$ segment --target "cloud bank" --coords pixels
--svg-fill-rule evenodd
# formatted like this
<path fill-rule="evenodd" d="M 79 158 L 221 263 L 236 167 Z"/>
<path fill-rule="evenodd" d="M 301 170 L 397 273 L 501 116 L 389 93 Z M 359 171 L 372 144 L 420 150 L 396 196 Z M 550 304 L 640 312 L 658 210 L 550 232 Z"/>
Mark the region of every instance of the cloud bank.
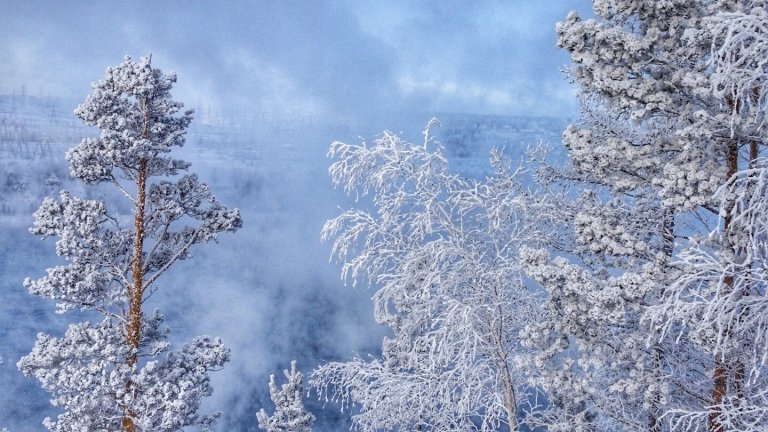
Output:
<path fill-rule="evenodd" d="M 193 105 L 206 105 L 227 113 L 262 110 L 311 112 L 349 122 L 367 124 L 411 113 L 442 112 L 554 115 L 576 111 L 570 89 L 560 71 L 568 59 L 555 48 L 554 24 L 571 8 L 587 13 L 589 2 L 560 0 L 543 4 L 524 1 L 500 2 L 413 2 L 402 0 L 387 2 L 269 2 L 238 0 L 227 2 L 136 2 L 108 3 L 89 1 L 71 3 L 7 1 L 0 22 L 0 90 L 11 91 L 23 86 L 31 93 L 49 93 L 77 100 L 108 65 L 117 64 L 126 53 L 137 57 L 151 53 L 156 66 L 179 73 L 178 97 Z"/>

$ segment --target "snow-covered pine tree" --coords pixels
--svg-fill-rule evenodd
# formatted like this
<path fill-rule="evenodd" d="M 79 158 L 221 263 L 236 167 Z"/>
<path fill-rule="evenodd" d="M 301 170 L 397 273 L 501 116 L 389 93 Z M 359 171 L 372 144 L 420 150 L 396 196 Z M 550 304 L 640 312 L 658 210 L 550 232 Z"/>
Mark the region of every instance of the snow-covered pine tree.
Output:
<path fill-rule="evenodd" d="M 539 347 L 545 372 L 539 383 L 551 392 L 563 427 L 605 430 L 741 430 L 765 430 L 764 338 L 759 299 L 765 294 L 765 285 L 753 269 L 760 266 L 760 255 L 745 252 L 762 242 L 759 225 L 738 224 L 753 219 L 761 199 L 759 183 L 759 154 L 764 141 L 765 85 L 765 1 L 669 1 L 603 0 L 594 2 L 595 19 L 582 20 L 573 12 L 558 28 L 558 44 L 572 56 L 571 77 L 578 86 L 584 107 L 584 124 L 569 127 L 563 136 L 571 158 L 572 176 L 585 186 L 580 209 L 572 224 L 573 247 L 562 257 L 551 261 L 543 251 L 526 250 L 527 270 L 549 291 L 548 318 L 530 332 L 529 342 Z M 736 269 L 742 272 L 743 283 L 737 283 Z M 708 242 L 699 241 L 719 227 Z"/>
<path fill-rule="evenodd" d="M 709 138 L 716 141 L 716 155 L 725 169 L 725 176 L 713 198 L 719 215 L 717 225 L 708 236 L 693 236 L 685 243 L 676 263 L 679 271 L 660 303 L 648 309 L 648 320 L 661 327 L 665 336 L 678 339 L 687 337 L 714 359 L 710 401 L 705 405 L 677 411 L 674 425 L 677 429 L 694 430 L 707 423 L 710 432 L 731 430 L 754 432 L 768 430 L 768 364 L 768 338 L 766 289 L 768 285 L 766 227 L 764 220 L 768 209 L 768 191 L 765 185 L 768 165 L 764 157 L 766 141 L 766 99 L 768 95 L 768 12 L 768 1 L 731 1 L 719 3 L 704 20 L 705 28 L 696 37 L 710 46 L 708 78 L 714 109 L 698 114 L 710 124 Z"/>
<path fill-rule="evenodd" d="M 283 370 L 288 381 L 279 388 L 276 384 L 274 375 L 270 376 L 269 386 L 271 399 L 275 406 L 275 410 L 271 416 L 262 408 L 257 414 L 259 428 L 267 432 L 311 432 L 315 417 L 305 409 L 302 398 L 303 392 L 303 376 L 296 368 L 296 361 L 291 361 L 291 371 Z"/>
<path fill-rule="evenodd" d="M 526 285 L 517 258 L 521 243 L 542 246 L 555 241 L 556 228 L 551 221 L 560 219 L 556 198 L 527 192 L 516 179 L 521 174 L 496 151 L 491 158 L 497 174 L 482 181 L 465 179 L 449 172 L 441 148 L 429 138 L 429 125 L 423 145 L 414 145 L 387 131 L 371 144 L 352 145 L 336 142 L 328 153 L 337 159 L 329 169 L 334 183 L 356 197 L 370 197 L 374 210 L 351 209 L 325 224 L 322 237 L 334 240 L 333 253 L 343 264 L 342 277 L 357 285 L 367 285 L 377 289 L 373 296 L 375 319 L 392 330 L 392 336 L 384 339 L 381 357 L 329 363 L 313 371 L 311 384 L 323 394 L 357 408 L 352 427 L 362 431 L 399 430 L 518 430 L 519 410 L 527 404 L 525 361 L 515 361 L 525 354 L 517 335 L 526 323 L 537 319 L 537 297 Z"/>
<path fill-rule="evenodd" d="M 199 336 L 178 351 L 171 351 L 160 312 L 147 313 L 142 308 L 148 297 L 157 291 L 157 280 L 177 261 L 189 258 L 192 245 L 215 240 L 219 233 L 236 231 L 241 225 L 240 211 L 222 207 L 195 175 L 183 175 L 176 182 L 151 178 L 175 176 L 189 168 L 189 163 L 168 157 L 173 147 L 182 145 L 192 116 L 191 110 L 179 114 L 182 104 L 171 99 L 170 90 L 177 77 L 152 67 L 148 57 L 135 62 L 128 56 L 120 65 L 108 68 L 103 79 L 93 84 L 91 93 L 75 112 L 86 124 L 100 128 L 100 138 L 87 138 L 67 153 L 72 176 L 88 184 L 111 183 L 129 202 L 134 212 L 130 219 L 108 211 L 105 202 L 78 198 L 63 190 L 58 199 L 46 198 L 37 212 L 31 233 L 44 237 L 57 237 L 56 252 L 70 263 L 48 269 L 46 277 L 24 280 L 30 293 L 56 300 L 59 313 L 77 309 L 99 313 L 100 321 L 71 324 L 62 338 L 40 333 L 32 352 L 17 363 L 26 376 L 34 376 L 52 396 L 51 403 L 64 411 L 55 419 L 46 418 L 44 423 L 51 431 L 95 430 L 152 431 L 179 431 L 190 424 L 207 428 L 217 416 L 197 414 L 201 398 L 211 394 L 208 372 L 221 368 L 231 353 L 217 338 Z"/>

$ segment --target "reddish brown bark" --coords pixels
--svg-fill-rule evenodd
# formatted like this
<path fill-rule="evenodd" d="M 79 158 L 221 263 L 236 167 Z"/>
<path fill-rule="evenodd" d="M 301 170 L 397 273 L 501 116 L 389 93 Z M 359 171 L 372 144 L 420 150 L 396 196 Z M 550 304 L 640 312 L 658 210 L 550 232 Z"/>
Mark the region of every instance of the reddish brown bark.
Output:
<path fill-rule="evenodd" d="M 142 258 L 144 239 L 144 217 L 146 193 L 147 161 L 141 159 L 137 179 L 137 196 L 135 212 L 135 230 L 133 246 L 132 268 L 133 284 L 128 290 L 129 300 L 128 318 L 126 331 L 127 345 L 130 351 L 126 361 L 127 367 L 132 368 L 136 365 L 141 333 L 141 321 L 142 313 L 141 309 L 143 296 L 143 265 Z M 123 432 L 135 432 L 136 428 L 132 420 L 133 414 L 130 409 L 126 409 L 122 420 Z M 132 391 L 132 383 L 130 379 L 126 384 L 126 390 L 129 395 Z"/>
<path fill-rule="evenodd" d="M 144 239 L 144 218 L 146 195 L 147 161 L 141 159 L 137 179 L 137 197 L 135 211 L 135 230 L 133 246 L 132 269 L 133 285 L 128 287 L 129 305 L 126 329 L 126 341 L 130 352 L 126 360 L 126 365 L 132 369 L 136 364 L 141 335 L 141 327 L 143 291 L 143 265 L 142 258 Z M 124 409 L 122 424 L 124 432 L 136 432 L 136 427 L 132 420 L 133 414 L 130 409 Z M 127 395 L 132 392 L 132 383 L 130 379 L 126 384 Z"/>
<path fill-rule="evenodd" d="M 724 428 L 721 420 L 722 412 L 722 405 L 727 393 L 728 362 L 723 354 L 719 353 L 716 358 L 713 376 L 712 405 L 709 415 L 709 432 L 723 432 Z M 738 170 L 738 142 L 733 142 L 728 147 L 726 158 L 727 168 L 726 181 L 732 177 Z M 723 231 L 727 239 L 731 223 L 731 208 L 726 208 L 726 213 L 724 217 Z M 724 290 L 726 294 L 733 290 L 734 279 L 732 275 L 728 275 L 723 278 Z"/>
<path fill-rule="evenodd" d="M 714 383 L 712 396 L 713 404 L 709 414 L 709 428 L 710 432 L 723 432 L 724 430 L 721 420 L 722 410 L 720 406 L 725 397 L 727 389 L 727 370 L 725 362 L 719 358 L 716 362 L 716 366 L 713 377 L 713 383 Z"/>
<path fill-rule="evenodd" d="M 143 283 L 144 276 L 142 255 L 144 250 L 145 228 L 144 216 L 145 216 L 147 173 L 148 160 L 142 158 L 139 162 L 136 179 L 137 192 L 135 207 L 133 254 L 131 263 L 132 285 L 128 287 L 129 305 L 126 326 L 126 341 L 129 352 L 126 363 L 129 369 L 133 369 L 137 362 L 137 358 L 141 337 L 141 328 L 143 293 L 144 288 Z M 136 432 L 137 429 L 133 421 L 135 414 L 130 407 L 123 407 L 123 417 L 121 421 L 123 432 Z M 142 139 L 149 139 L 150 133 L 149 103 L 144 99 L 139 102 L 144 113 L 142 135 Z M 133 391 L 133 382 L 129 379 L 126 384 L 126 394 L 130 395 Z"/>
<path fill-rule="evenodd" d="M 127 333 L 127 345 L 134 350 L 129 356 L 127 360 L 127 364 L 132 367 L 136 362 L 136 349 L 138 349 L 140 339 L 141 309 L 143 293 L 143 265 L 142 258 L 144 239 L 144 217 L 146 194 L 146 181 L 147 161 L 143 159 L 140 163 L 139 172 L 137 183 L 138 188 L 135 219 L 135 231 L 133 247 L 132 268 L 133 286 L 129 288 L 129 303 Z"/>

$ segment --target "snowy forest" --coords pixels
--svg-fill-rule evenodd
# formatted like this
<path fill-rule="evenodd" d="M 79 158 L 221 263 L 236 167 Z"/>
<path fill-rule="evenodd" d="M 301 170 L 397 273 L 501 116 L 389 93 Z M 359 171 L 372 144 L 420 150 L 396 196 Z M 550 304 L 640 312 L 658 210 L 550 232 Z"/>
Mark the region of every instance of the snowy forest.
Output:
<path fill-rule="evenodd" d="M 765 148 L 768 101 L 768 0 L 594 0 L 589 10 L 566 12 L 547 29 L 567 63 L 563 70 L 576 111 L 570 117 L 422 109 L 386 129 L 360 135 L 371 125 L 324 113 L 320 103 L 291 110 L 257 108 L 238 117 L 176 95 L 185 78 L 183 62 L 170 71 L 160 53 L 118 58 L 94 71 L 71 115 L 65 98 L 30 93 L 25 86 L 0 96 L 0 340 L 0 431 L 289 431 L 752 432 L 768 432 L 768 161 Z M 350 79 L 355 93 L 367 94 L 366 83 Z M 393 107 L 382 101 L 372 115 L 378 117 Z M 438 88 L 420 86 L 425 101 Z M 491 91 L 488 101 L 506 100 Z"/>

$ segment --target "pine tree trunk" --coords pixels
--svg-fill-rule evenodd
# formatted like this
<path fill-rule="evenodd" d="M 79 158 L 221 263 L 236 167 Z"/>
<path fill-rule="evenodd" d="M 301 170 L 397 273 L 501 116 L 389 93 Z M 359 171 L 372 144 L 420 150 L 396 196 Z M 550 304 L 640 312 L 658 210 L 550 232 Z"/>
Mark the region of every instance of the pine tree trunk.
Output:
<path fill-rule="evenodd" d="M 710 432 L 723 432 L 724 430 L 721 420 L 722 410 L 721 405 L 726 395 L 727 385 L 727 370 L 725 361 L 722 359 L 717 359 L 713 376 L 713 390 L 712 397 L 713 403 L 709 415 L 710 422 L 709 427 Z"/>
<path fill-rule="evenodd" d="M 745 363 L 740 359 L 736 362 L 733 380 L 734 388 L 733 392 L 736 397 L 735 403 L 737 406 L 744 397 Z M 757 160 L 759 157 L 759 143 L 752 139 L 749 143 L 749 169 L 755 169 L 757 166 Z M 752 295 L 755 283 L 750 281 L 743 295 Z M 752 270 L 750 265 L 746 279 L 752 281 Z M 758 98 L 757 90 L 753 94 L 753 102 L 758 103 L 757 96 Z M 749 176 L 754 177 L 754 173 Z"/>
<path fill-rule="evenodd" d="M 141 329 L 143 290 L 143 264 L 142 259 L 144 239 L 144 220 L 146 193 L 147 161 L 141 160 L 137 180 L 137 197 L 135 211 L 135 230 L 133 248 L 132 266 L 133 286 L 129 288 L 129 305 L 126 335 L 129 352 L 126 363 L 130 370 L 136 366 L 141 334 Z M 124 407 L 122 423 L 124 432 L 136 432 L 132 418 L 134 414 L 130 408 Z M 130 379 L 126 384 L 126 394 L 130 395 L 132 391 L 132 383 Z"/>
<path fill-rule="evenodd" d="M 725 357 L 725 353 L 716 353 L 715 368 L 713 376 L 712 406 L 709 415 L 709 432 L 724 432 L 724 427 L 721 419 L 722 413 L 722 404 L 725 399 L 727 392 L 728 361 Z M 727 164 L 727 168 L 726 181 L 736 174 L 738 167 L 738 153 L 739 149 L 738 142 L 731 142 L 728 147 L 726 160 Z M 724 238 L 729 239 L 729 231 L 731 224 L 731 208 L 726 208 L 723 226 Z M 732 275 L 728 275 L 723 278 L 724 290 L 726 294 L 730 293 L 733 288 L 734 280 Z M 731 247 L 735 246 L 726 243 L 726 247 Z"/>
<path fill-rule="evenodd" d="M 141 331 L 143 292 L 143 280 L 144 276 L 142 255 L 144 249 L 145 227 L 144 221 L 146 200 L 147 169 L 148 161 L 142 158 L 139 162 L 136 180 L 137 192 L 135 204 L 135 215 L 133 253 L 131 265 L 132 270 L 133 286 L 128 288 L 129 300 L 126 334 L 126 340 L 129 351 L 126 364 L 131 371 L 136 365 L 141 336 Z M 144 114 L 142 131 L 141 135 L 143 139 L 150 139 L 150 112 L 149 101 L 143 97 L 140 101 L 140 106 Z M 123 407 L 122 427 L 124 432 L 137 432 L 133 419 L 136 413 L 129 407 Z M 126 384 L 126 394 L 132 400 L 133 384 L 130 378 Z"/>
<path fill-rule="evenodd" d="M 674 210 L 665 207 L 662 211 L 662 225 L 661 229 L 662 249 L 664 256 L 667 260 L 671 259 L 674 251 L 675 229 L 675 217 Z M 662 413 L 661 398 L 659 392 L 653 396 L 653 404 L 651 407 L 648 422 L 648 430 L 651 432 L 661 432 L 661 426 L 660 417 Z M 658 341 L 652 349 L 653 366 L 654 364 L 655 371 L 659 384 L 663 380 L 664 353 Z"/>
<path fill-rule="evenodd" d="M 661 400 L 660 394 L 657 392 L 653 397 L 652 405 L 650 408 L 648 430 L 651 432 L 661 432 L 660 414 L 662 413 Z M 663 376 L 663 352 L 658 343 L 652 349 L 653 362 L 656 374 L 660 384 Z"/>

